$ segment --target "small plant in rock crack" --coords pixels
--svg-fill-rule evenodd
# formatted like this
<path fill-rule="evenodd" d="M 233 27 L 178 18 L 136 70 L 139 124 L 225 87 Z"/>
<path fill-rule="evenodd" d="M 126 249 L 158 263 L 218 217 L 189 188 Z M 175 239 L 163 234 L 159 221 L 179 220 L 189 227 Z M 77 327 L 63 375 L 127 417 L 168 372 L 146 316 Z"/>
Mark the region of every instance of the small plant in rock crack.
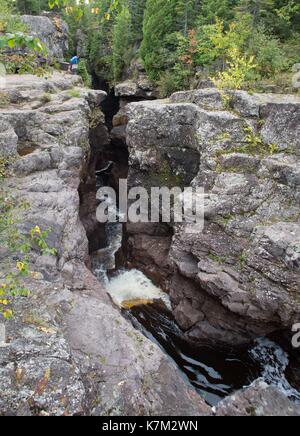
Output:
<path fill-rule="evenodd" d="M 47 244 L 46 239 L 49 233 L 50 229 L 42 231 L 39 226 L 33 227 L 27 235 L 21 234 L 18 228 L 18 222 L 16 217 L 21 210 L 27 209 L 29 205 L 24 202 L 18 202 L 17 200 L 6 197 L 0 195 L 0 242 L 7 258 L 12 258 L 13 254 L 17 259 L 13 267 L 8 267 L 8 272 L 0 272 L 0 313 L 7 321 L 13 317 L 12 303 L 12 299 L 16 297 L 28 297 L 31 293 L 24 285 L 24 279 L 31 275 L 35 277 L 36 273 L 30 270 L 30 263 L 29 254 L 32 248 L 37 248 L 42 255 L 56 255 L 56 249 L 52 248 Z"/>
<path fill-rule="evenodd" d="M 9 168 L 11 164 L 15 162 L 16 158 L 16 156 L 5 156 L 0 153 L 0 182 L 7 176 L 9 172 Z M 0 105 L 1 107 L 1 103 L 0 101 Z M 1 100 L 1 96 L 0 98 Z"/>
<path fill-rule="evenodd" d="M 47 255 L 56 256 L 58 251 L 54 248 L 50 248 L 46 241 L 46 239 L 49 235 L 50 229 L 44 230 L 46 231 L 41 231 L 40 227 L 38 226 L 33 227 L 30 232 L 31 239 L 36 246 L 40 249 L 42 255 Z"/>
<path fill-rule="evenodd" d="M 10 307 L 11 303 L 11 299 L 18 296 L 27 297 L 30 295 L 30 291 L 22 286 L 20 278 L 30 275 L 28 263 L 24 259 L 21 263 L 19 260 L 16 264 L 16 272 L 11 272 L 5 275 L 3 280 L 0 284 L 0 315 L 1 313 L 6 320 L 13 318 L 13 312 Z"/>
<path fill-rule="evenodd" d="M 234 151 L 240 153 L 245 153 L 253 155 L 258 155 L 263 156 L 268 155 L 272 155 L 279 152 L 279 147 L 275 144 L 268 144 L 264 142 L 260 135 L 256 134 L 252 128 L 249 126 L 244 128 L 245 136 L 245 144 L 241 146 L 235 148 Z"/>
<path fill-rule="evenodd" d="M 81 93 L 79 89 L 73 88 L 74 89 L 70 89 L 67 93 L 67 95 L 71 98 L 79 98 L 81 97 Z"/>

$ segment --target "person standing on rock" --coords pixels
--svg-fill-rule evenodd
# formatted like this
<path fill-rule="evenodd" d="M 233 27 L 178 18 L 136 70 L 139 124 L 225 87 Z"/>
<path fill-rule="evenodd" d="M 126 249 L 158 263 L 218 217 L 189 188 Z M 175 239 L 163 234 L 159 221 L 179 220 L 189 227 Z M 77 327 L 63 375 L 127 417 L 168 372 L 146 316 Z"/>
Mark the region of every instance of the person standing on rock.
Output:
<path fill-rule="evenodd" d="M 76 55 L 70 59 L 70 70 L 72 74 L 77 74 L 78 69 L 79 57 Z"/>

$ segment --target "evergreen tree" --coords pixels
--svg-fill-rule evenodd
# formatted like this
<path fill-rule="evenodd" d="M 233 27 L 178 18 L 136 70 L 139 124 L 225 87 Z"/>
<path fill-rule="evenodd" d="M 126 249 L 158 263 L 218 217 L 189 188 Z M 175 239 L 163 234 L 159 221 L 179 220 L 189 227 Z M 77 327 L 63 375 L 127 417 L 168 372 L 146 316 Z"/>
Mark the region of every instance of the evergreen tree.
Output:
<path fill-rule="evenodd" d="M 147 0 L 145 12 L 144 16 L 143 39 L 140 52 L 147 72 L 150 78 L 154 80 L 158 79 L 160 73 L 164 68 L 168 55 L 168 38 L 177 28 L 177 24 L 178 12 L 176 11 L 177 1 L 175 0 Z"/>
<path fill-rule="evenodd" d="M 131 15 L 128 7 L 124 6 L 121 11 L 118 15 L 116 19 L 113 31 L 113 72 L 114 80 L 116 81 L 120 79 L 122 75 L 123 70 L 126 65 L 128 61 L 128 52 L 130 47 L 131 39 Z"/>
<path fill-rule="evenodd" d="M 199 13 L 200 13 L 201 0 L 177 0 L 176 5 L 176 11 L 178 15 L 177 22 L 178 30 L 182 32 L 186 37 L 189 30 L 195 23 Z"/>
<path fill-rule="evenodd" d="M 146 0 L 128 0 L 128 7 L 131 15 L 132 27 L 132 35 L 135 41 L 139 42 L 142 40 L 143 36 L 143 26 L 144 12 L 146 4 Z"/>
<path fill-rule="evenodd" d="M 225 26 L 228 26 L 229 22 L 233 20 L 235 13 L 235 8 L 239 2 L 239 0 L 202 0 L 200 13 L 198 19 L 198 25 L 205 25 L 214 24 L 217 18 L 221 19 L 224 22 Z"/>
<path fill-rule="evenodd" d="M 15 2 L 16 7 L 21 14 L 32 15 L 37 15 L 41 13 L 42 11 L 49 10 L 49 7 L 48 0 L 16 0 L 16 4 Z"/>
<path fill-rule="evenodd" d="M 241 59 L 245 56 L 254 56 L 257 62 L 257 77 L 269 77 L 290 67 L 294 63 L 299 62 L 300 36 L 300 7 L 299 0 L 91 0 L 87 2 L 72 0 L 66 0 L 69 5 L 75 4 L 84 10 L 79 25 L 77 19 L 67 18 L 72 38 L 76 44 L 76 33 L 78 26 L 87 37 L 86 52 L 89 70 L 101 80 L 109 82 L 120 80 L 123 72 L 129 63 L 133 54 L 140 45 L 140 55 L 150 79 L 161 84 L 166 90 L 165 95 L 175 86 L 176 90 L 188 87 L 197 70 L 202 69 L 211 69 L 214 75 L 215 70 L 227 68 L 227 55 L 226 40 L 231 36 L 236 39 L 235 43 Z M 40 3 L 48 0 L 15 0 L 20 5 L 30 5 L 32 11 L 36 2 Z M 220 39 L 216 45 L 215 40 L 220 32 Z M 222 32 L 217 31 L 221 25 Z M 285 55 L 287 62 L 283 62 Z M 219 47 L 225 47 L 223 51 Z"/>

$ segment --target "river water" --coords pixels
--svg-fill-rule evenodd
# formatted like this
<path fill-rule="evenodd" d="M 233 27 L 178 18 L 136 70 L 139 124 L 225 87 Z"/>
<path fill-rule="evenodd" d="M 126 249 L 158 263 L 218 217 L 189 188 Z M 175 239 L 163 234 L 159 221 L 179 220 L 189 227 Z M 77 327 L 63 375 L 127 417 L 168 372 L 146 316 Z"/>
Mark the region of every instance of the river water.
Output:
<path fill-rule="evenodd" d="M 269 384 L 275 385 L 293 399 L 300 402 L 300 395 L 288 382 L 285 375 L 289 362 L 289 355 L 277 344 L 267 339 L 260 338 L 247 348 L 233 348 L 211 344 L 195 345 L 187 341 L 171 313 L 171 305 L 168 295 L 152 283 L 142 272 L 135 269 L 116 271 L 116 264 L 115 257 L 122 244 L 122 224 L 107 224 L 108 247 L 95 252 L 92 257 L 93 272 L 101 283 L 105 286 L 115 304 L 121 308 L 125 317 L 148 338 L 159 346 L 179 368 L 184 379 L 194 387 L 209 404 L 214 406 L 221 400 L 237 390 L 249 385 L 258 378 L 261 378 Z"/>

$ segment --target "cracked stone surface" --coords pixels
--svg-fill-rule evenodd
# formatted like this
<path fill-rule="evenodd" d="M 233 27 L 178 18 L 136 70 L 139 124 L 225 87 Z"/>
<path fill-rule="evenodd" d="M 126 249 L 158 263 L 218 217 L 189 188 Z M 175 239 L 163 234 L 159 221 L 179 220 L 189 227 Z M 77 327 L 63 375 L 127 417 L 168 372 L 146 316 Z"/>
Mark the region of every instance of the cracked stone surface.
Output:
<path fill-rule="evenodd" d="M 175 317 L 190 339 L 201 341 L 205 339 L 234 344 L 243 344 L 256 337 L 280 330 L 291 330 L 292 325 L 300 321 L 300 217 L 299 210 L 300 198 L 299 159 L 300 97 L 263 94 L 250 95 L 243 91 L 229 93 L 231 109 L 226 108 L 218 90 L 210 88 L 176 93 L 169 100 L 133 103 L 126 107 L 127 123 L 126 138 L 130 153 L 129 181 L 131 186 L 201 186 L 205 188 L 205 225 L 203 233 L 187 234 L 181 225 L 162 226 L 158 224 L 148 224 L 138 228 L 128 225 L 128 249 L 133 263 L 170 293 Z M 159 250 L 152 249 L 159 244 L 164 247 L 163 260 Z"/>
<path fill-rule="evenodd" d="M 79 185 L 86 172 L 88 158 L 91 152 L 89 137 L 92 128 L 101 144 L 107 141 L 107 132 L 99 106 L 106 96 L 104 92 L 83 89 L 79 77 L 56 73 L 47 80 L 31 76 L 8 76 L 6 91 L 11 105 L 0 109 L 0 150 L 3 155 L 14 158 L 7 177 L 0 186 L 5 195 L 28 203 L 28 207 L 18 211 L 21 231 L 25 233 L 38 224 L 42 230 L 49 228 L 48 245 L 57 249 L 57 256 L 41 256 L 37 250 L 30 253 L 30 275 L 25 280 L 24 286 L 31 291 L 29 296 L 12 298 L 14 318 L 6 323 L 7 343 L 5 347 L 0 346 L 0 415 L 48 415 L 52 416 L 71 415 L 178 415 L 187 416 L 210 415 L 212 410 L 195 391 L 185 383 L 176 367 L 160 349 L 135 330 L 114 305 L 103 288 L 88 269 L 88 242 L 85 230 L 79 218 Z M 5 247 L 0 247 L 1 280 L 9 270 L 15 269 L 16 258 L 11 256 Z"/>

